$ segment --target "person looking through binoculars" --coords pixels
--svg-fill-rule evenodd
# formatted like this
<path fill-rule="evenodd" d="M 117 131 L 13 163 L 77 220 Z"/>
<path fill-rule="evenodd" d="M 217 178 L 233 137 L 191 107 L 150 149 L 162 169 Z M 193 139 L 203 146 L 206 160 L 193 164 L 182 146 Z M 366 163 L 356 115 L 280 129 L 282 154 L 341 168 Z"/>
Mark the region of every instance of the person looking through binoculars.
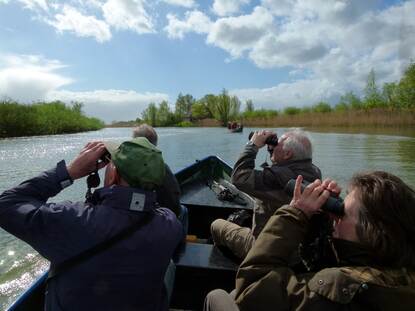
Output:
<path fill-rule="evenodd" d="M 312 182 L 316 179 L 321 179 L 321 170 L 312 163 L 312 144 L 304 131 L 294 130 L 286 132 L 278 140 L 277 133 L 267 130 L 263 130 L 254 132 L 234 166 L 231 178 L 232 183 L 240 190 L 250 195 L 256 199 L 252 220 L 252 228 L 243 227 L 235 223 L 221 219 L 215 220 L 211 225 L 212 239 L 216 245 L 224 246 L 231 250 L 238 258 L 244 259 L 268 220 L 279 207 L 290 202 L 290 196 L 283 190 L 289 179 L 294 179 L 301 174 L 307 182 Z M 255 161 L 258 151 L 266 145 L 272 162 L 272 166 L 266 166 L 261 170 L 255 169 Z"/>
<path fill-rule="evenodd" d="M 236 289 L 231 294 L 219 289 L 209 293 L 205 302 L 205 311 L 232 311 L 307 310 L 311 311 L 328 310 L 338 311 L 345 310 L 353 311 L 364 310 L 391 310 L 410 311 L 415 309 L 415 191 L 396 176 L 383 171 L 357 173 L 351 179 L 344 202 L 343 215 L 333 214 L 322 207 L 332 194 L 340 194 L 340 189 L 335 181 L 328 179 L 323 181 L 317 180 L 301 189 L 302 176 L 297 177 L 293 199 L 290 204 L 278 209 L 268 222 L 249 253 L 240 266 L 236 278 Z M 298 272 L 290 266 L 290 258 L 307 239 L 313 217 L 325 214 L 330 217 L 331 232 L 328 247 L 327 258 L 322 258 L 322 265 L 315 269 Z"/>
<path fill-rule="evenodd" d="M 165 273 L 174 252 L 184 238 L 183 229 L 175 214 L 169 209 L 159 207 L 154 189 L 162 185 L 165 177 L 165 164 L 160 151 L 144 137 L 140 137 L 120 143 L 102 142 L 97 141 L 88 143 L 74 160 L 68 166 L 63 159 L 53 168 L 5 192 L 0 195 L 0 227 L 29 244 L 45 258 L 51 262 L 45 298 L 45 310 L 141 310 L 168 311 L 167 292 L 163 281 Z M 46 202 L 76 180 L 88 176 L 87 202 L 73 202 L 67 201 L 54 203 Z M 96 188 L 99 184 L 98 170 L 106 167 L 104 185 L 91 193 L 90 188 Z"/>

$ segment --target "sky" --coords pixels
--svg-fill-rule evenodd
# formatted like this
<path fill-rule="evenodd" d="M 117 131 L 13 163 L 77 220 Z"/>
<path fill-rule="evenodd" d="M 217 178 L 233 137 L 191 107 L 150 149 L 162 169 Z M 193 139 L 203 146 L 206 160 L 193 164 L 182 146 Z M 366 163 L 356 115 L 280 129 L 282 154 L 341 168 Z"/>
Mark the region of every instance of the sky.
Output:
<path fill-rule="evenodd" d="M 193 95 L 196 99 L 208 94 L 219 94 L 224 88 L 244 102 L 250 98 L 256 108 L 281 109 L 287 106 L 308 106 L 323 100 L 334 104 L 339 96 L 350 90 L 361 96 L 369 72 L 373 67 L 379 85 L 385 82 L 398 81 L 408 64 L 415 59 L 415 1 L 344 0 L 139 0 L 0 0 L 0 99 L 8 98 L 25 103 L 57 100 L 83 102 L 86 115 L 97 117 L 107 122 L 137 119 L 150 102 L 168 101 L 172 109 L 179 93 Z"/>

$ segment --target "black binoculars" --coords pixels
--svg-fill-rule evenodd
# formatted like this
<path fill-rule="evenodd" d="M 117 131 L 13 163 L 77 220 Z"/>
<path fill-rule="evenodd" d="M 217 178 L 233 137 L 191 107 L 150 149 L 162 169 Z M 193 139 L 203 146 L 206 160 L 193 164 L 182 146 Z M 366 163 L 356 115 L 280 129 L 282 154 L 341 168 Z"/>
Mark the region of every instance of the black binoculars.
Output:
<path fill-rule="evenodd" d="M 344 214 L 344 203 L 342 198 L 338 197 L 334 194 L 330 194 L 330 196 L 325 203 L 321 208 L 323 211 L 328 212 L 334 214 L 338 216 L 343 216 Z M 291 196 L 293 196 L 296 181 L 295 179 L 291 179 L 286 185 L 284 189 L 285 192 Z M 305 188 L 309 183 L 305 181 L 304 180 L 301 186 L 301 191 L 303 192 Z"/>
<path fill-rule="evenodd" d="M 273 134 L 273 135 L 268 136 L 266 140 L 265 139 L 265 144 L 270 145 L 277 146 L 278 144 L 278 139 L 277 134 Z M 249 134 L 248 139 L 250 140 L 254 134 L 254 133 L 252 130 Z"/>

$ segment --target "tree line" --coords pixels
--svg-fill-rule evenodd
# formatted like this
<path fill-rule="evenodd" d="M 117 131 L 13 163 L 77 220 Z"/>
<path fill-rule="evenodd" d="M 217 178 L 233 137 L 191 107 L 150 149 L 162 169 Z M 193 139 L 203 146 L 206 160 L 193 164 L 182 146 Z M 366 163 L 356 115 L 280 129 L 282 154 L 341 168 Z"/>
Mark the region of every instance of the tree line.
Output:
<path fill-rule="evenodd" d="M 255 109 L 252 100 L 246 100 L 244 111 L 241 111 L 241 102 L 237 96 L 231 96 L 225 88 L 219 95 L 210 94 L 206 95 L 199 99 L 195 99 L 192 95 L 188 94 L 184 95 L 180 94 L 175 102 L 174 109 L 171 109 L 168 102 L 164 101 L 157 105 L 151 102 L 142 113 L 141 118 L 137 118 L 136 122 L 144 122 L 156 126 L 191 126 L 194 121 L 210 118 L 218 120 L 222 126 L 226 126 L 229 121 L 238 121 L 246 119 L 269 118 L 281 115 L 293 115 L 311 113 L 315 113 L 344 112 L 356 110 L 386 109 L 393 110 L 403 110 L 408 109 L 413 111 L 415 108 L 415 63 L 411 63 L 406 69 L 400 80 L 396 82 L 384 83 L 382 87 L 377 86 L 375 72 L 373 69 L 369 72 L 366 85 L 363 91 L 363 96 L 360 97 L 351 91 L 347 92 L 341 96 L 339 100 L 336 104 L 332 105 L 325 101 L 321 101 L 310 106 L 301 107 L 291 106 L 286 107 L 280 110 L 268 109 Z"/>
<path fill-rule="evenodd" d="M 82 111 L 83 103 L 75 102 L 70 106 L 60 101 L 46 102 L 40 102 L 29 105 L 25 105 L 11 100 L 4 100 L 0 102 L 0 137 L 11 137 L 35 135 L 45 135 L 71 133 L 100 129 L 105 126 L 104 122 L 96 118 L 86 117 Z"/>

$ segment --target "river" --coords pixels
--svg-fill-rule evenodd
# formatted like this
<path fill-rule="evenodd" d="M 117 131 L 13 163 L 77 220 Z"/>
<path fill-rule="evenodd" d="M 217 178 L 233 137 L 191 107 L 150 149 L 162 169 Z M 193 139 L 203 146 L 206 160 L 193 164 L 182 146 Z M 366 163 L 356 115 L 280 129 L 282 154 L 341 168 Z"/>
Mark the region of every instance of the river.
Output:
<path fill-rule="evenodd" d="M 357 171 L 366 170 L 384 170 L 395 174 L 415 188 L 415 138 L 411 137 L 367 134 L 310 133 L 314 151 L 314 163 L 321 168 L 323 175 L 332 177 L 345 187 L 349 178 Z M 93 140 L 121 141 L 131 138 L 131 128 L 107 128 L 99 131 L 75 134 L 16 138 L 0 140 L 0 193 L 9 188 L 49 168 L 62 159 L 69 163 L 87 142 Z M 247 135 L 251 129 L 245 128 L 243 133 L 229 133 L 224 128 L 158 128 L 159 146 L 166 161 L 175 172 L 196 161 L 210 155 L 217 155 L 231 165 L 233 165 L 247 140 Z M 43 272 L 49 264 L 27 245 L 0 229 L 0 309 L 4 309 Z M 77 181 L 70 187 L 61 192 L 54 200 L 83 200 L 86 189 L 85 179 Z M 257 166 L 266 160 L 266 152 L 262 149 L 257 158 Z M 280 136 L 286 129 L 277 128 L 276 130 Z"/>

